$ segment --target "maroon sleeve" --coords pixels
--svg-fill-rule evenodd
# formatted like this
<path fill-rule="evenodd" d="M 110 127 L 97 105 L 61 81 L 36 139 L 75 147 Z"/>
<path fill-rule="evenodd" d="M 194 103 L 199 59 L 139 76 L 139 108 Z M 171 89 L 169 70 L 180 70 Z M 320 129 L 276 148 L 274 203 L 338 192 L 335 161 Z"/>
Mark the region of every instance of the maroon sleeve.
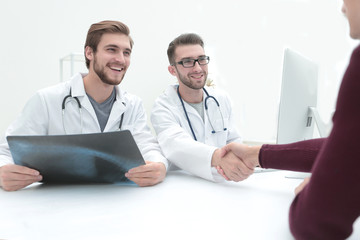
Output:
<path fill-rule="evenodd" d="M 352 232 L 352 226 L 354 222 L 360 215 L 360 147 L 359 142 L 360 132 L 360 46 L 353 53 L 347 70 L 340 88 L 336 107 L 336 111 L 333 118 L 333 129 L 330 135 L 324 143 L 317 157 L 313 166 L 311 179 L 309 183 L 294 200 L 290 209 L 290 228 L 296 239 L 346 239 Z"/>
<path fill-rule="evenodd" d="M 312 168 L 314 162 L 323 144 L 326 140 L 324 138 L 315 139 L 309 140 L 288 144 L 270 145 L 266 144 L 261 147 L 259 155 L 259 163 L 262 168 L 273 168 L 277 169 L 299 171 L 306 172 L 310 172 Z"/>

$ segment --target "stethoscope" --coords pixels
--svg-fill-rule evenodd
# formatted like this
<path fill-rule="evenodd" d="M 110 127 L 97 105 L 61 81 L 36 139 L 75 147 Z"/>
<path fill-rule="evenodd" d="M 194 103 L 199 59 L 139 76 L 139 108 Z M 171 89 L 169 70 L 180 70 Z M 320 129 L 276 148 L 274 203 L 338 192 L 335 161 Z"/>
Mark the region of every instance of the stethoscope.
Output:
<path fill-rule="evenodd" d="M 67 133 L 67 131 L 66 131 L 64 118 L 65 114 L 66 103 L 67 103 L 71 101 L 76 101 L 76 102 L 78 106 L 80 118 L 80 122 L 81 132 L 82 133 L 83 128 L 82 111 L 82 106 L 78 98 L 79 97 L 72 97 L 71 91 L 71 87 L 69 93 L 69 94 L 65 96 L 62 102 L 62 120 L 63 128 L 66 135 Z M 118 129 L 120 131 L 122 126 L 124 115 L 124 113 L 122 113 Z M 122 103 L 125 105 L 125 104 L 123 101 Z M 66 101 L 69 99 L 69 101 L 67 102 Z"/>
<path fill-rule="evenodd" d="M 212 129 L 211 133 L 213 134 L 216 133 L 215 129 L 212 123 L 208 113 L 208 107 L 207 102 L 209 99 L 213 99 L 215 102 L 217 106 L 221 116 L 223 128 L 223 131 L 225 131 L 228 129 L 225 127 L 224 120 L 220 106 L 216 98 L 208 94 L 207 90 L 204 87 L 203 89 L 204 93 L 205 91 L 206 97 L 204 101 L 205 109 L 208 119 L 209 122 Z M 196 142 L 197 140 L 197 139 L 192 126 L 189 118 L 183 101 L 180 94 L 179 89 L 179 85 L 177 88 L 177 93 L 180 100 L 185 114 L 190 128 L 192 133 L 195 140 Z"/>

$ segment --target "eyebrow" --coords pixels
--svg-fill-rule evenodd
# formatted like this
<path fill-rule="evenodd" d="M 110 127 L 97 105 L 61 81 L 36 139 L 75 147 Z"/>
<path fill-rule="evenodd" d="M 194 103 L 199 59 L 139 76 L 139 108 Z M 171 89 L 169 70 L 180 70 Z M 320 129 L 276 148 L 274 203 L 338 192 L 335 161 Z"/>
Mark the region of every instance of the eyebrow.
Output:
<path fill-rule="evenodd" d="M 205 57 L 207 55 L 200 55 L 195 58 L 193 57 L 185 57 L 180 59 L 180 61 L 188 59 L 196 59 L 201 57 Z"/>
<path fill-rule="evenodd" d="M 121 48 L 117 45 L 113 44 L 109 44 L 104 47 L 105 48 L 111 47 L 119 49 Z M 133 51 L 129 48 L 125 48 L 125 50 L 132 52 Z"/>

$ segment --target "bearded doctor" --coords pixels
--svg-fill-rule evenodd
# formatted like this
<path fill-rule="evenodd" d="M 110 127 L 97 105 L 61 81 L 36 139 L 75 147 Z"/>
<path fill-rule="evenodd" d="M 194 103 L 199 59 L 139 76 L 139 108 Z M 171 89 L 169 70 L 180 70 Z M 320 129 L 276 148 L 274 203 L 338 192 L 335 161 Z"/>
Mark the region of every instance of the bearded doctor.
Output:
<path fill-rule="evenodd" d="M 169 86 L 155 102 L 151 115 L 151 122 L 157 134 L 158 141 L 165 156 L 171 163 L 168 170 L 182 169 L 196 176 L 212 181 L 219 181 L 224 178 L 219 175 L 214 167 L 220 166 L 231 179 L 235 181 L 245 180 L 254 170 L 244 168 L 242 161 L 231 158 L 220 158 L 219 148 L 231 142 L 241 142 L 241 138 L 234 122 L 234 117 L 229 96 L 219 89 L 205 86 L 207 79 L 210 57 L 205 54 L 203 40 L 196 34 L 190 33 L 181 35 L 170 42 L 167 52 L 169 61 L 168 72 L 177 78 L 178 84 Z"/>
<path fill-rule="evenodd" d="M 91 26 L 88 32 L 84 49 L 86 65 L 89 70 L 88 74 L 77 74 L 69 81 L 39 91 L 28 101 L 21 114 L 8 128 L 5 135 L 53 135 L 106 132 L 128 129 L 132 134 L 147 164 L 129 170 L 125 176 L 140 186 L 147 186 L 156 184 L 162 181 L 166 175 L 167 161 L 161 153 L 160 148 L 147 125 L 146 115 L 140 98 L 130 94 L 119 87 L 130 64 L 131 53 L 133 45 L 133 41 L 129 34 L 129 28 L 123 23 L 116 21 L 102 21 Z M 17 190 L 42 179 L 41 173 L 36 170 L 14 164 L 5 137 L 0 144 L 0 184 L 3 189 L 9 191 Z"/>

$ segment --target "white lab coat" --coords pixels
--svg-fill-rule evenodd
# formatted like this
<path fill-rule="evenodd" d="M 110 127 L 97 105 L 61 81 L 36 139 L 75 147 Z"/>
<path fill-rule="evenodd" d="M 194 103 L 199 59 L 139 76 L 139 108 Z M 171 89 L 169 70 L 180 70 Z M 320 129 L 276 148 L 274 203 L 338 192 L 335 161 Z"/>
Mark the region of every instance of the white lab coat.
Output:
<path fill-rule="evenodd" d="M 79 73 L 74 76 L 70 81 L 64 82 L 54 86 L 40 90 L 28 101 L 19 117 L 10 125 L 4 136 L 13 135 L 55 135 L 83 133 L 99 133 L 101 130 L 94 110 L 85 92 L 83 81 L 83 76 Z M 108 121 L 103 132 L 117 131 L 119 126 L 121 116 L 124 112 L 122 127 L 122 131 L 126 129 L 130 130 L 143 156 L 146 161 L 161 162 L 165 164 L 167 169 L 168 163 L 166 159 L 162 154 L 159 146 L 155 138 L 151 133 L 147 123 L 146 115 L 140 98 L 123 91 L 116 85 L 116 100 L 113 105 Z M 0 166 L 13 162 L 5 136 L 0 143 Z M 78 98 L 82 106 L 82 128 L 78 105 L 74 99 L 67 100 L 64 117 L 62 117 L 62 104 L 64 97 L 70 93 L 70 88 L 73 96 Z M 65 134 L 64 127 L 67 129 Z"/>
<path fill-rule="evenodd" d="M 157 138 L 164 155 L 169 160 L 170 164 L 169 171 L 178 168 L 183 169 L 195 175 L 211 181 L 221 181 L 222 178 L 211 165 L 211 159 L 213 154 L 216 149 L 234 141 L 241 142 L 241 139 L 234 121 L 234 116 L 232 112 L 232 105 L 228 96 L 225 92 L 212 88 L 206 88 L 209 94 L 218 100 L 224 120 L 224 125 L 227 130 L 223 132 L 223 125 L 221 116 L 218 108 L 213 100 L 208 99 L 208 117 L 204 108 L 204 121 L 196 110 L 184 101 L 185 106 L 193 129 L 197 138 L 195 142 L 176 90 L 178 85 L 174 85 L 168 87 L 162 95 L 157 98 L 153 107 L 151 115 L 151 122 L 157 134 Z M 214 127 L 217 132 L 213 133 L 209 122 L 209 117 Z M 206 97 L 204 92 L 203 102 Z"/>

